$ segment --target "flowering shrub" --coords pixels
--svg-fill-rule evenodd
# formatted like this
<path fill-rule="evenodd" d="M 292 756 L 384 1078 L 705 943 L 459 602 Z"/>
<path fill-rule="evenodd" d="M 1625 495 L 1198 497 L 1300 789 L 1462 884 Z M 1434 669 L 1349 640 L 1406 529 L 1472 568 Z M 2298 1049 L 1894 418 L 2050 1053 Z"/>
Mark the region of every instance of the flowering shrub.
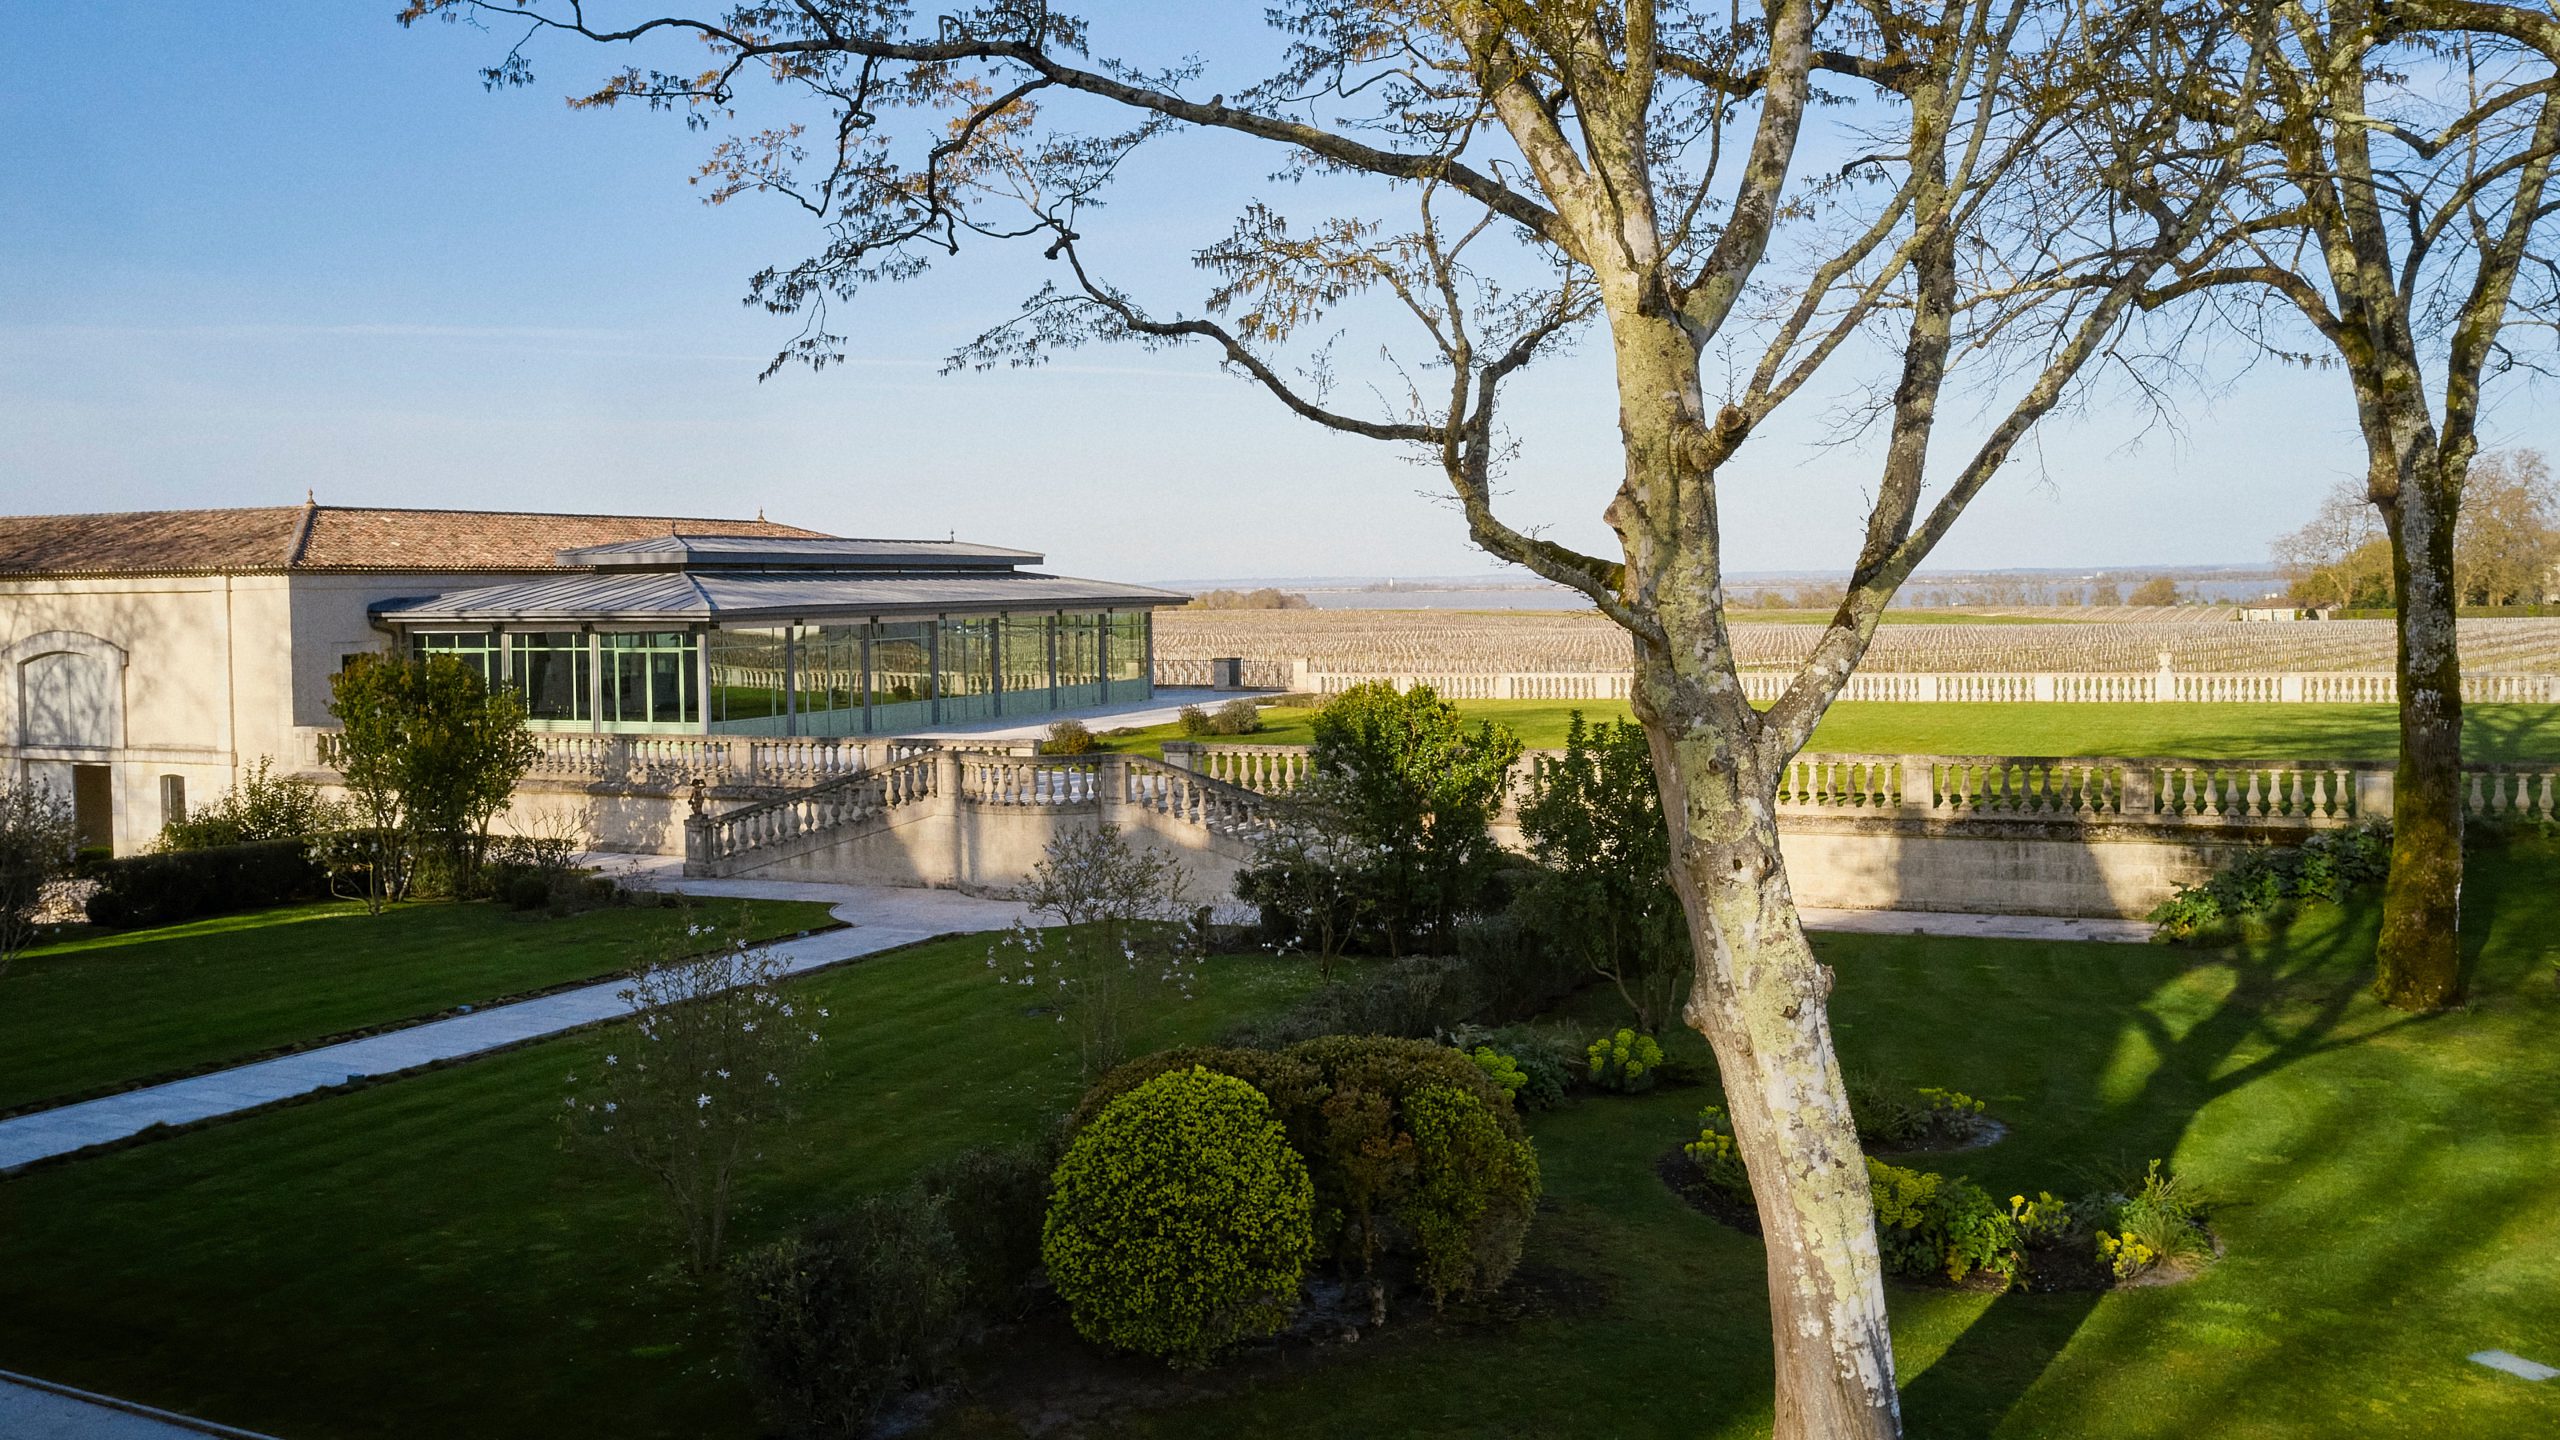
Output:
<path fill-rule="evenodd" d="M 1683 1152 L 1698 1169 L 1706 1183 L 1738 1201 L 1747 1202 L 1751 1196 L 1747 1170 L 1739 1154 L 1729 1114 L 1722 1106 L 1708 1105 L 1699 1110 L 1699 1137 L 1683 1147 Z"/>
<path fill-rule="evenodd" d="M 657 1184 L 674 1213 L 692 1267 L 706 1272 L 719 1262 L 735 1175 L 759 1155 L 757 1143 L 764 1128 L 787 1117 L 792 1084 L 804 1058 L 820 1041 L 825 1008 L 806 1005 L 780 991 L 781 962 L 739 942 L 700 955 L 661 960 L 642 970 L 618 996 L 633 1012 L 630 1027 L 613 1033 L 594 1069 L 567 1076 L 566 1116 L 579 1139 L 643 1172 Z M 697 923 L 686 926 L 683 944 L 715 939 L 713 927 Z"/>
<path fill-rule="evenodd" d="M 1238 1340 L 1276 1332 L 1294 1311 L 1303 1270 L 1313 1251 L 1313 1190 L 1306 1167 L 1288 1144 L 1266 1098 L 1245 1082 L 1195 1066 L 1156 1076 L 1110 1102 L 1072 1142 L 1056 1171 L 1042 1246 L 1047 1269 L 1079 1332 L 1098 1343 L 1196 1366 Z"/>
<path fill-rule="evenodd" d="M 1593 1041 L 1586 1051 L 1589 1081 L 1603 1089 L 1625 1095 L 1651 1089 L 1656 1079 L 1654 1072 L 1663 1063 L 1664 1055 L 1659 1043 L 1650 1035 L 1622 1027 L 1612 1035 Z"/>
<path fill-rule="evenodd" d="M 1184 879 L 1179 863 L 1163 851 L 1131 845 L 1114 825 L 1063 833 L 1048 843 L 1043 859 L 1014 897 L 1063 928 L 1044 931 L 1019 921 L 990 948 L 986 963 L 999 982 L 1049 994 L 1059 1025 L 1071 1025 L 1087 1080 L 1123 1059 L 1126 1029 L 1143 993 L 1167 989 L 1188 1000 L 1199 957 L 1195 931 L 1184 924 Z"/>
<path fill-rule="evenodd" d="M 1961 1282 L 1978 1270 L 1999 1277 L 2004 1288 L 2017 1282 L 2025 1268 L 2016 1221 L 1972 1181 L 1896 1167 L 1869 1158 L 1867 1162 L 1880 1247 L 1887 1271 L 1917 1278 L 1943 1273 L 1947 1280 Z"/>
<path fill-rule="evenodd" d="M 2099 1201 L 2102 1228 L 2096 1234 L 2097 1254 L 2118 1279 L 2131 1279 L 2164 1265 L 2188 1265 L 2209 1257 L 2213 1245 L 2202 1225 L 2198 1203 L 2179 1177 L 2163 1172 L 2160 1160 L 2151 1161 L 2139 1185 L 2129 1194 L 2109 1195 Z"/>
<path fill-rule="evenodd" d="M 1477 1045 L 1468 1053 L 1490 1080 L 1516 1101 L 1527 1080 L 1526 1074 L 1512 1057 L 1496 1051 L 1489 1046 Z"/>
<path fill-rule="evenodd" d="M 1871 1149 L 1904 1150 L 1960 1147 L 1982 1138 L 1993 1128 L 1983 1101 L 1957 1090 L 1925 1086 L 1911 1092 L 1869 1073 L 1854 1073 L 1847 1077 L 1846 1087 L 1854 1124 L 1863 1144 Z"/>

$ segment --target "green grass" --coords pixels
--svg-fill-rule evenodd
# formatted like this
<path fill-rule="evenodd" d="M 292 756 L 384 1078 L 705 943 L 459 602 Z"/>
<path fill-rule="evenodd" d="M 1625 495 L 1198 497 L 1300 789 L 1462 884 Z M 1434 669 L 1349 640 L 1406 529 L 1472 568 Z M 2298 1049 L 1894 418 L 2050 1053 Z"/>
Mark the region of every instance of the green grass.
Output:
<path fill-rule="evenodd" d="M 2265 705 L 2170 702 L 2145 704 L 2018 704 L 1841 702 L 1829 710 L 1807 748 L 1819 752 L 2154 757 L 2210 759 L 2391 759 L 2397 751 L 2396 709 L 2387 705 Z M 2483 763 L 2560 759 L 2560 705 L 2485 704 L 2465 707 L 2466 749 Z M 1594 720 L 1630 716 L 1624 702 L 1460 701 L 1462 712 L 1508 724 L 1529 748 L 1560 748 L 1573 710 Z M 1312 710 L 1277 707 L 1265 710 L 1263 732 L 1212 743 L 1309 744 Z M 1105 741 L 1113 748 L 1158 755 L 1163 741 L 1184 738 L 1175 724 Z"/>
<path fill-rule="evenodd" d="M 611 908 L 557 919 L 484 904 L 420 903 L 368 917 L 357 904 L 323 902 L 213 918 L 156 929 L 91 934 L 24 954 L 0 981 L 0 1111 L 209 1066 L 332 1036 L 617 972 L 642 959 L 686 919 L 673 909 Z M 760 939 L 830 925 L 826 905 L 803 902 L 752 902 L 749 927 Z M 714 902 L 702 916 L 731 924 L 736 902 Z"/>
<path fill-rule="evenodd" d="M 2208 1196 L 2229 1256 L 2192 1284 L 2116 1295 L 1985 1295 L 1896 1286 L 1890 1297 L 1914 1437 L 2498 1437 L 2560 1431 L 2560 1393 L 2467 1364 L 2468 1352 L 2500 1347 L 2547 1358 L 2560 1326 L 2560 1058 L 2551 936 L 2560 931 L 2560 852 L 2537 842 L 2477 856 L 2466 894 L 2476 1000 L 2466 1012 L 2411 1021 L 2365 998 L 2373 917 L 2323 908 L 2278 937 L 2224 950 L 1864 936 L 1821 936 L 1846 1062 L 1983 1096 L 2013 1131 L 2001 1145 L 1938 1166 L 1975 1175 L 1995 1191 L 2085 1188 L 2089 1168 L 2166 1157 Z M 550 1119 L 566 1077 L 614 1041 L 607 1030 L 0 1181 L 0 1365 L 306 1440 L 343 1436 L 753 1436 L 714 1300 L 671 1276 L 646 1194 L 634 1179 L 558 1143 Z M 1768 1427 L 1769 1341 L 1758 1244 L 1686 1209 L 1651 1176 L 1707 1092 L 1583 1101 L 1534 1121 L 1549 1193 L 1526 1257 L 1532 1273 L 1574 1272 L 1605 1287 L 1598 1310 L 1505 1323 L 1409 1321 L 1325 1360 L 1262 1368 L 1240 1392 L 1156 1411 L 1106 1411 L 1087 1433 L 1136 1437 L 1408 1435 L 1754 1436 Z M 828 1078 L 743 1203 L 748 1242 L 973 1143 L 1033 1134 L 1076 1088 L 1060 1028 L 987 979 L 978 941 L 897 953 L 800 982 L 829 1009 Z M 1306 984 L 1302 968 L 1243 958 L 1211 965 L 1202 1000 L 1153 1013 L 1143 1043 L 1203 1035 Z M 1611 1000 L 1595 991 L 1581 1005 L 1586 1023 L 1618 1023 Z M 1011 1434 L 952 1417 L 945 1434 Z"/>

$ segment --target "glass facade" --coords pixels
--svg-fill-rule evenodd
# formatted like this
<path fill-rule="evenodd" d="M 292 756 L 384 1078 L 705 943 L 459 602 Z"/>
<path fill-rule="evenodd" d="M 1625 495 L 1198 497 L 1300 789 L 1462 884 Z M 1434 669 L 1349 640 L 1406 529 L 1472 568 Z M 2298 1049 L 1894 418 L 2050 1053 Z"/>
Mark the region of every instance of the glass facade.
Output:
<path fill-rule="evenodd" d="M 697 671 L 699 654 L 696 637 L 686 632 L 619 632 L 600 635 L 602 658 L 602 720 L 606 729 L 622 731 L 698 731 L 703 726 Z"/>
<path fill-rule="evenodd" d="M 663 631 L 417 631 L 408 636 L 410 654 L 449 654 L 521 692 L 536 728 L 631 732 L 830 736 L 891 735 L 1003 716 L 1028 716 L 1149 698 L 1151 611 L 1114 612 L 1033 613 Z"/>
<path fill-rule="evenodd" d="M 593 638 L 581 631 L 515 633 L 507 636 L 508 677 L 525 698 L 528 714 L 536 722 L 593 722 Z"/>
<path fill-rule="evenodd" d="M 495 632 L 475 631 L 471 632 L 415 632 L 411 637 L 411 652 L 415 658 L 423 660 L 435 655 L 449 655 L 463 662 L 479 674 L 485 684 L 495 685 L 501 677 L 499 638 Z"/>

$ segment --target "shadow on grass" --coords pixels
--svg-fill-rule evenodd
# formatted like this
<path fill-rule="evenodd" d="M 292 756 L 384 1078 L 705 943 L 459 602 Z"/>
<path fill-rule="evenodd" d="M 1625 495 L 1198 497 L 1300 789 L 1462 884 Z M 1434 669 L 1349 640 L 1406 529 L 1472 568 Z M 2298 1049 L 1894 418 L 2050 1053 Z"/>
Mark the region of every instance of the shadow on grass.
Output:
<path fill-rule="evenodd" d="M 2137 1180 L 2148 1159 L 2174 1157 L 2205 1107 L 2305 1061 L 2427 1023 L 2424 1017 L 2386 1016 L 2366 996 L 2374 925 L 2362 908 L 2291 926 L 2285 932 L 2215 953 L 2200 953 L 2123 1013 L 2102 1043 L 2097 1025 L 2079 1025 L 2080 1041 L 2048 1051 L 2042 1111 L 2048 1118 L 2086 1116 L 2075 1128 L 2094 1143 L 2070 1147 L 2099 1161 L 2096 1172 L 2056 1177 L 2075 1192 Z M 1992 1434 L 2070 1345 L 2103 1298 L 2100 1294 L 2011 1292 L 1992 1300 L 1955 1341 L 1903 1386 L 1908 1433 L 1914 1436 L 1977 1437 Z M 2129 1073 L 2148 1052 L 2148 1071 L 2131 1084 Z M 2225 975 L 2228 987 L 2209 995 Z"/>

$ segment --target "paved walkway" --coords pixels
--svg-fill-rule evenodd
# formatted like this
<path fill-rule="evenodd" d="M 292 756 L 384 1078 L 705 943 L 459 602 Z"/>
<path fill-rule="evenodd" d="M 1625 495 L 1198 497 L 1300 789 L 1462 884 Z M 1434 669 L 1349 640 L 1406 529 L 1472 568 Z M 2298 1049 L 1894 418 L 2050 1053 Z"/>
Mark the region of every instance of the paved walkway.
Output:
<path fill-rule="evenodd" d="M 259 1435 L 6 1372 L 0 1370 L 0 1436 L 12 1440 L 202 1440 L 205 1436 L 228 1437 L 232 1440 L 268 1440 Z"/>
<path fill-rule="evenodd" d="M 627 982 L 617 979 L 212 1073 L 0 1121 L 0 1172 L 50 1157 L 128 1137 L 156 1125 L 179 1125 L 239 1112 L 367 1077 L 395 1074 L 440 1061 L 454 1060 L 624 1015 L 628 1008 L 617 995 Z M 935 890 L 815 886 L 753 881 L 681 882 L 686 891 L 713 895 L 826 900 L 850 927 L 772 946 L 788 973 L 797 973 L 941 935 L 1003 928 L 1025 913 L 1018 904 Z M 648 880 L 673 888 L 663 876 Z"/>

